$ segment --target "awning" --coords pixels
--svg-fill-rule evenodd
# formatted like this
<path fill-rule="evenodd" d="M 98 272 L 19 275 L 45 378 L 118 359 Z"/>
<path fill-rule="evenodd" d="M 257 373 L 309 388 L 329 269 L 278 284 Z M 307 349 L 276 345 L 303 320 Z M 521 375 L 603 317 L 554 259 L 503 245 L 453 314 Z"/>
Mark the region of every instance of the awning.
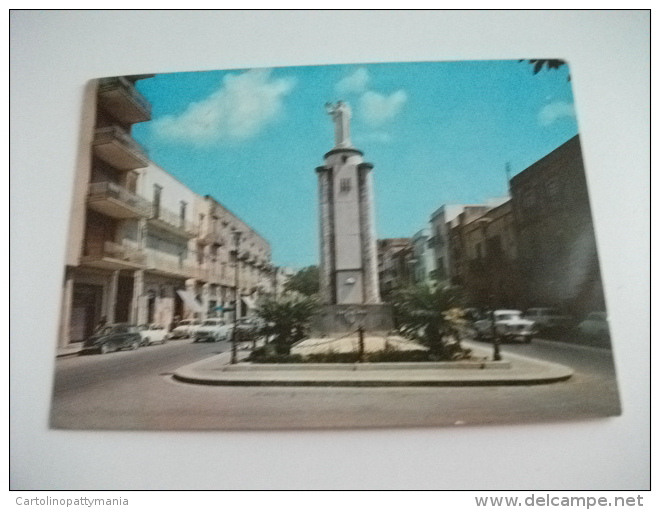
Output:
<path fill-rule="evenodd" d="M 181 298 L 186 306 L 192 310 L 193 312 L 200 313 L 204 311 L 202 304 L 197 301 L 196 297 L 191 291 L 177 290 L 177 293 Z"/>
<path fill-rule="evenodd" d="M 249 309 L 254 309 L 256 306 L 255 302 L 252 298 L 248 297 L 242 297 L 242 299 L 245 304 L 248 308 Z"/>

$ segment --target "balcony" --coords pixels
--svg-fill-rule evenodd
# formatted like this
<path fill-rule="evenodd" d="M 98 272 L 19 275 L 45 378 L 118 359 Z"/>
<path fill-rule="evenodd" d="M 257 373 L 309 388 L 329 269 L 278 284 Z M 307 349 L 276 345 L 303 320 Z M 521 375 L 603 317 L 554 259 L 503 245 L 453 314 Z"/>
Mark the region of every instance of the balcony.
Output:
<path fill-rule="evenodd" d="M 153 206 L 150 217 L 148 221 L 149 226 L 169 233 L 178 237 L 189 239 L 194 238 L 197 234 L 197 230 L 193 223 L 170 211 L 162 207 Z"/>
<path fill-rule="evenodd" d="M 215 232 L 208 232 L 204 233 L 201 229 L 197 239 L 199 244 L 206 245 L 212 245 L 223 246 L 225 243 L 225 238 L 219 234 Z"/>
<path fill-rule="evenodd" d="M 145 218 L 149 216 L 151 212 L 151 205 L 147 200 L 132 193 L 115 183 L 109 182 L 97 182 L 90 184 L 87 200 L 89 208 L 107 216 L 118 219 Z"/>
<path fill-rule="evenodd" d="M 94 154 L 99 158 L 118 170 L 122 170 L 126 171 L 146 167 L 149 163 L 148 155 L 147 151 L 127 134 L 123 129 L 118 126 L 110 126 L 96 129 L 93 144 Z"/>
<path fill-rule="evenodd" d="M 101 269 L 112 270 L 131 270 L 142 269 L 144 265 L 145 259 L 144 253 L 134 248 L 112 242 L 107 241 L 97 247 L 92 247 L 86 251 L 81 260 L 81 264 L 87 266 Z"/>
<path fill-rule="evenodd" d="M 139 93 L 132 82 L 123 77 L 112 77 L 99 79 L 98 94 L 99 104 L 114 117 L 120 121 L 127 124 L 132 124 L 151 120 L 151 105 L 141 93 Z"/>
<path fill-rule="evenodd" d="M 191 262 L 182 258 L 167 254 L 149 251 L 146 256 L 146 270 L 151 273 L 170 277 L 187 278 L 196 278 L 196 266 Z"/>

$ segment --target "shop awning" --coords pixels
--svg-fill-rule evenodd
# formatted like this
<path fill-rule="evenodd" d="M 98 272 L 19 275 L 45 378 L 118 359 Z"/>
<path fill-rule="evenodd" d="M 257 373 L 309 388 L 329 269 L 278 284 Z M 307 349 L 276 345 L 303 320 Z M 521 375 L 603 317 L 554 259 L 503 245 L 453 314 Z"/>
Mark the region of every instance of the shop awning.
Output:
<path fill-rule="evenodd" d="M 177 293 L 181 298 L 186 306 L 196 313 L 200 313 L 203 312 L 203 307 L 201 303 L 197 300 L 195 296 L 191 291 L 177 290 Z"/>

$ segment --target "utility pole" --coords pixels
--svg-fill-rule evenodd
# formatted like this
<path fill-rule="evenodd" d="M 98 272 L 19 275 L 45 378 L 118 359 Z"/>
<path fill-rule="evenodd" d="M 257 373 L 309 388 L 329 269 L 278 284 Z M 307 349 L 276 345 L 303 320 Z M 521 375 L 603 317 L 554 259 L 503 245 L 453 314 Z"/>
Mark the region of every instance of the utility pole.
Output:
<path fill-rule="evenodd" d="M 231 364 L 237 364 L 237 334 L 238 312 L 240 304 L 239 279 L 239 249 L 241 236 L 241 232 L 237 230 L 233 230 L 233 237 L 235 250 L 234 251 L 235 273 L 235 294 L 234 313 L 233 330 L 232 328 Z"/>

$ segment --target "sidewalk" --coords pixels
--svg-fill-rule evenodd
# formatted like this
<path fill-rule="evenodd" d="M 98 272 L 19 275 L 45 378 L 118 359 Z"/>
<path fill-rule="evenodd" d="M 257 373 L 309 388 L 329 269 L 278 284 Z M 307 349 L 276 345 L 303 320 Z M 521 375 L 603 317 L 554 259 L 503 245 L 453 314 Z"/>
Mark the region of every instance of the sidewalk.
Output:
<path fill-rule="evenodd" d="M 574 370 L 565 366 L 507 353 L 503 353 L 503 360 L 498 362 L 489 361 L 492 357 L 492 349 L 467 341 L 463 345 L 472 349 L 476 361 L 412 363 L 301 364 L 254 364 L 240 361 L 249 355 L 247 351 L 239 351 L 239 363 L 230 365 L 230 353 L 225 353 L 182 367 L 174 372 L 174 378 L 185 383 L 225 386 L 437 386 L 477 386 L 546 384 L 566 380 L 572 376 Z"/>

